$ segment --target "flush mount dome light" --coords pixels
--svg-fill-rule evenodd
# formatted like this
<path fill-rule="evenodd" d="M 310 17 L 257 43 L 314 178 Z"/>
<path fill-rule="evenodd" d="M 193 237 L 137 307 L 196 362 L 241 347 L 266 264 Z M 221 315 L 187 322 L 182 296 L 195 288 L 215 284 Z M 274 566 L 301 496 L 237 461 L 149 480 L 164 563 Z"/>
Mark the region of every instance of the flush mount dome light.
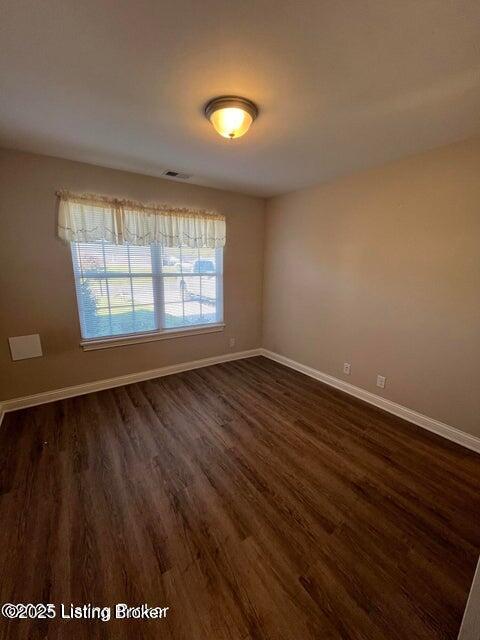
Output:
<path fill-rule="evenodd" d="M 207 103 L 204 110 L 206 118 L 209 120 L 217 132 L 222 136 L 229 139 L 234 139 L 243 136 L 248 130 L 253 121 L 258 116 L 258 107 L 252 102 L 244 98 L 235 96 L 222 96 L 213 99 Z"/>

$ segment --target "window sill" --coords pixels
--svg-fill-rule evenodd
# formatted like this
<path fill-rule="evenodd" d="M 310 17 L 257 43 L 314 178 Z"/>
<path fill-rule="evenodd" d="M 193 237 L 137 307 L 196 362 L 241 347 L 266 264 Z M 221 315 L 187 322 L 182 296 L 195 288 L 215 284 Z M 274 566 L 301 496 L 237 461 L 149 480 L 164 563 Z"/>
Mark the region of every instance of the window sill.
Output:
<path fill-rule="evenodd" d="M 96 350 L 155 341 L 160 340 L 177 338 L 219 332 L 224 331 L 225 323 L 215 323 L 217 324 L 199 325 L 193 327 L 178 329 L 169 329 L 157 332 L 153 332 L 140 334 L 133 334 L 122 336 L 80 341 L 80 345 L 84 351 Z"/>

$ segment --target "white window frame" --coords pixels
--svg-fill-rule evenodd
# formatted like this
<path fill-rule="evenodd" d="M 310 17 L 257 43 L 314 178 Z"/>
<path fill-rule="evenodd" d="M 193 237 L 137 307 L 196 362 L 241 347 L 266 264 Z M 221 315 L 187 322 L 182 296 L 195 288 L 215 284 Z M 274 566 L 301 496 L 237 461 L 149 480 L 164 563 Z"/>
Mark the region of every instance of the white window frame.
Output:
<path fill-rule="evenodd" d="M 119 334 L 90 338 L 83 338 L 83 327 L 85 322 L 82 297 L 79 292 L 78 284 L 81 273 L 76 242 L 71 242 L 72 265 L 77 302 L 80 333 L 81 337 L 80 346 L 86 351 L 140 343 L 198 335 L 223 331 L 225 326 L 223 304 L 223 247 L 215 248 L 215 261 L 216 269 L 214 275 L 216 279 L 216 300 L 217 322 L 211 323 L 190 325 L 172 328 L 160 328 L 151 331 Z M 200 278 L 204 274 L 174 273 L 162 274 L 162 246 L 153 244 L 150 247 L 152 263 L 152 274 L 135 274 L 140 277 L 152 277 L 155 317 L 157 326 L 161 327 L 164 323 L 165 303 L 163 297 L 163 286 L 165 277 L 191 276 Z M 120 277 L 131 278 L 130 273 L 122 272 L 112 277 Z M 104 273 L 104 278 L 107 282 L 108 289 L 108 278 Z M 97 277 L 101 279 L 101 273 Z"/>

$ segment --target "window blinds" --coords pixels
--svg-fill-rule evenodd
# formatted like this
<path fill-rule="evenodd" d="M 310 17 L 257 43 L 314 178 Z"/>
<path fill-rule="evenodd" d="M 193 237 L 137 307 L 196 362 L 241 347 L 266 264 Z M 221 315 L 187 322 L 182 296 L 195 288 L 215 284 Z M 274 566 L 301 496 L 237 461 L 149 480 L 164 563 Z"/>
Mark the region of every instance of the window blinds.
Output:
<path fill-rule="evenodd" d="M 128 244 L 116 245 L 102 241 L 92 242 L 72 242 L 71 247 L 82 337 L 86 340 L 117 336 L 186 328 L 223 322 L 222 280 L 222 249 L 180 247 L 170 248 L 156 245 L 138 246 Z"/>

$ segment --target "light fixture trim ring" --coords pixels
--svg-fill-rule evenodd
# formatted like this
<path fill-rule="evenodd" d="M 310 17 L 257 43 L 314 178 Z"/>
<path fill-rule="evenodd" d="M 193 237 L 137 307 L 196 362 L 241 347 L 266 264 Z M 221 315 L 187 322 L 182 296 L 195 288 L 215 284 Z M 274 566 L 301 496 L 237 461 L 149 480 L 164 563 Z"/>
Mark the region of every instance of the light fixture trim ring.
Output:
<path fill-rule="evenodd" d="M 220 96 L 212 99 L 205 105 L 204 112 L 207 119 L 210 120 L 212 114 L 219 109 L 228 108 L 239 108 L 247 112 L 251 117 L 253 122 L 256 118 L 258 114 L 258 108 L 256 104 L 250 100 L 239 96 L 234 96 L 226 95 L 224 96 Z"/>

